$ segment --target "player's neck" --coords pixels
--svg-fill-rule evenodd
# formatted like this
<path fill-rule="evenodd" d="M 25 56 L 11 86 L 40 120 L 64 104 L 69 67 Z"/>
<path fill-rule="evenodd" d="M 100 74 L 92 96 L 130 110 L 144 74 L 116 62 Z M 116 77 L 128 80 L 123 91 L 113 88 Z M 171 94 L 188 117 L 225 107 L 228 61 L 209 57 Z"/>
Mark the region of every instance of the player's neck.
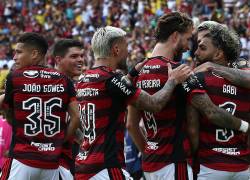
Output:
<path fill-rule="evenodd" d="M 161 56 L 165 57 L 169 59 L 173 59 L 174 55 L 174 51 L 171 46 L 166 43 L 157 43 L 155 46 L 151 55 L 152 57 Z"/>
<path fill-rule="evenodd" d="M 100 58 L 96 59 L 94 64 L 93 67 L 105 66 L 111 68 L 113 70 L 115 70 L 117 67 L 116 63 L 113 62 L 116 62 L 111 59 L 113 58 Z"/>
<path fill-rule="evenodd" d="M 45 66 L 45 60 L 43 59 L 36 59 L 35 61 L 34 59 L 32 66 Z"/>

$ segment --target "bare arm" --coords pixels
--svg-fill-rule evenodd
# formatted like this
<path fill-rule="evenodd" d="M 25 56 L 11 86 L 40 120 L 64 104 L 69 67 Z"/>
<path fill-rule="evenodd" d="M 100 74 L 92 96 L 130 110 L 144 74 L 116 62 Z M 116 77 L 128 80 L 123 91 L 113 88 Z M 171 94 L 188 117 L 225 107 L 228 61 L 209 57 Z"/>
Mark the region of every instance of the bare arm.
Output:
<path fill-rule="evenodd" d="M 143 153 L 146 143 L 146 139 L 141 131 L 139 126 L 140 118 L 140 114 L 138 110 L 134 107 L 132 106 L 128 106 L 128 111 L 127 122 L 126 126 L 133 141 L 141 153 L 142 151 Z"/>
<path fill-rule="evenodd" d="M 250 70 L 243 70 L 226 67 L 221 65 L 210 62 L 207 62 L 197 67 L 194 71 L 196 72 L 200 72 L 207 71 L 211 70 L 217 74 L 223 77 L 232 83 L 237 86 L 246 88 L 250 88 Z"/>
<path fill-rule="evenodd" d="M 192 154 L 195 155 L 198 149 L 199 143 L 199 118 L 200 116 L 198 111 L 191 105 L 187 105 L 187 130 L 189 139 L 191 144 Z"/>
<path fill-rule="evenodd" d="M 70 118 L 70 122 L 68 126 L 66 134 L 64 140 L 66 141 L 75 134 L 77 128 L 79 127 L 80 121 L 78 106 L 78 103 L 76 101 L 72 101 L 68 106 L 68 111 Z"/>
<path fill-rule="evenodd" d="M 146 92 L 145 91 L 141 91 L 141 92 L 138 99 L 132 105 L 139 109 L 142 109 L 146 111 L 153 112 L 159 112 L 167 103 L 172 95 L 173 92 L 177 84 L 181 83 L 188 78 L 191 74 L 191 69 L 186 65 L 182 65 L 173 70 L 172 69 L 170 64 L 168 64 L 168 71 L 169 77 L 163 88 L 151 96 Z"/>
<path fill-rule="evenodd" d="M 207 94 L 197 94 L 193 95 L 191 102 L 194 107 L 203 115 L 207 117 L 210 122 L 218 126 L 235 130 L 239 130 L 239 129 L 241 125 L 241 119 L 235 117 L 225 110 L 215 105 L 211 100 Z"/>

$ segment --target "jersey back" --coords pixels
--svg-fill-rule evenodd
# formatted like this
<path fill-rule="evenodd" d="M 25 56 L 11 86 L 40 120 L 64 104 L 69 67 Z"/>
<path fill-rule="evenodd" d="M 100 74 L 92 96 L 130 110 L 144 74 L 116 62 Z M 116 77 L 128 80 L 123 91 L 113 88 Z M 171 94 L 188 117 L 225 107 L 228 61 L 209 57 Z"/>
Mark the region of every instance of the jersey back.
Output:
<path fill-rule="evenodd" d="M 84 133 L 83 141 L 80 147 L 80 152 L 76 158 L 76 174 L 77 178 L 88 179 L 96 174 L 103 169 L 116 167 L 121 168 L 125 166 L 124 159 L 124 134 L 125 124 L 124 119 L 127 102 L 134 99 L 138 96 L 139 91 L 134 88 L 127 87 L 127 86 L 118 80 L 120 76 L 106 67 L 98 67 L 86 71 L 84 74 L 80 76 L 79 82 L 76 87 L 77 97 L 80 107 L 80 118 L 82 122 Z"/>
<path fill-rule="evenodd" d="M 33 67 L 24 68 L 10 73 L 7 78 L 4 105 L 6 109 L 10 109 L 14 111 L 14 118 L 12 123 L 13 129 L 13 136 L 10 151 L 10 155 L 14 158 L 29 166 L 48 169 L 58 168 L 59 153 L 61 153 L 63 141 L 67 127 L 65 122 L 67 109 L 70 102 L 76 100 L 75 95 L 75 91 L 72 82 L 62 74 L 53 69 L 37 66 L 31 66 Z"/>

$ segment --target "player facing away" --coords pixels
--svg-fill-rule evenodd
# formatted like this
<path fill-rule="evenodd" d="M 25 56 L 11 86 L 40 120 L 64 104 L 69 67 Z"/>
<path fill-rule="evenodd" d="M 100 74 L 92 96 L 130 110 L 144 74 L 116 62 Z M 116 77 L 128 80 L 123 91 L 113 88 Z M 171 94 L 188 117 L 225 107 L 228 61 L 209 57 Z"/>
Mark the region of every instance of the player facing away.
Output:
<path fill-rule="evenodd" d="M 141 109 L 145 109 L 148 111 L 159 111 L 165 105 L 174 89 L 177 84 L 183 81 L 189 76 L 191 72 L 188 66 L 183 65 L 173 71 L 169 65 L 169 79 L 161 90 L 152 96 L 140 89 L 134 87 L 130 81 L 123 75 L 115 72 L 116 69 L 124 69 L 127 56 L 127 51 L 126 32 L 119 28 L 107 26 L 97 30 L 92 39 L 92 48 L 94 53 L 95 59 L 94 67 L 86 71 L 80 76 L 79 81 L 76 87 L 78 100 L 80 105 L 80 117 L 83 123 L 84 135 L 83 141 L 80 148 L 80 152 L 76 159 L 76 170 L 75 179 L 130 179 L 129 174 L 125 172 L 124 151 L 124 133 L 125 125 L 124 118 L 127 104 L 131 104 Z"/>
<path fill-rule="evenodd" d="M 34 33 L 24 33 L 19 38 L 16 45 L 14 58 L 16 65 L 16 69 L 8 75 L 6 83 L 5 96 L 3 106 L 7 116 L 8 121 L 12 124 L 13 132 L 12 141 L 9 156 L 9 160 L 4 164 L 1 179 L 18 179 L 22 180 L 33 179 L 48 179 L 59 180 L 58 168 L 59 164 L 59 159 L 62 149 L 62 144 L 66 141 L 71 138 L 79 124 L 79 116 L 78 105 L 75 96 L 75 92 L 73 84 L 66 76 L 54 69 L 48 68 L 44 66 L 45 62 L 45 57 L 48 46 L 46 41 L 41 35 Z M 71 117 L 71 121 L 67 126 L 66 122 L 66 111 Z"/>
<path fill-rule="evenodd" d="M 80 41 L 73 39 L 59 39 L 53 46 L 52 51 L 52 55 L 55 61 L 56 65 L 56 69 L 63 73 L 73 81 L 75 77 L 76 79 L 81 75 L 83 68 L 84 63 L 83 54 L 83 45 Z M 72 139 L 66 142 L 63 146 L 61 158 L 60 157 L 59 175 L 62 180 L 73 180 L 73 178 L 75 163 L 74 159 L 79 150 L 79 144 L 76 139 L 78 139 L 76 137 L 72 137 Z M 79 130 L 78 128 L 77 133 L 78 135 L 83 133 Z M 68 116 L 67 123 L 69 123 L 70 119 Z"/>
<path fill-rule="evenodd" d="M 198 113 L 198 111 L 192 107 L 189 107 L 188 116 L 189 125 L 193 124 L 197 128 L 191 139 L 194 149 L 197 149 L 199 164 L 200 162 L 200 171 L 198 175 L 198 180 L 212 180 L 216 179 L 227 180 L 249 180 L 250 176 L 250 173 L 248 169 L 250 162 L 250 149 L 248 143 L 248 135 L 241 132 L 233 130 L 229 128 L 222 128 L 209 122 L 206 117 Z M 237 35 L 226 27 L 218 23 L 207 21 L 209 22 L 204 22 L 198 26 L 198 48 L 195 53 L 196 58 L 199 63 L 203 63 L 209 61 L 225 66 L 236 63 L 237 65 L 240 51 L 240 41 Z M 241 129 L 247 132 L 250 120 L 249 118 L 250 100 L 250 90 L 236 86 L 214 72 L 210 71 L 208 72 L 198 73 L 197 76 L 203 86 L 205 91 L 214 103 L 221 108 L 225 109 L 233 115 L 246 121 L 242 124 Z M 196 93 L 195 90 L 189 97 Z"/>

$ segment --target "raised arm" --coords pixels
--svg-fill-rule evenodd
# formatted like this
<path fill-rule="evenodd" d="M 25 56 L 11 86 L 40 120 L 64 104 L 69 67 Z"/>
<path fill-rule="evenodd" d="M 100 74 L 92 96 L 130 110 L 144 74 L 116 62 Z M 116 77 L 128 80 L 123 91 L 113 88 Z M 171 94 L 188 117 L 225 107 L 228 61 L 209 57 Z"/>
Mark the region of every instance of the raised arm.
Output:
<path fill-rule="evenodd" d="M 146 144 L 146 139 L 143 134 L 139 126 L 140 118 L 141 120 L 140 113 L 136 108 L 132 106 L 128 106 L 128 113 L 126 126 L 131 137 L 133 141 L 137 147 L 140 152 L 143 152 Z"/>
<path fill-rule="evenodd" d="M 223 109 L 215 105 L 211 100 L 207 94 L 195 94 L 192 96 L 191 103 L 202 115 L 203 115 L 207 117 L 210 122 L 221 127 L 235 130 L 239 130 L 246 133 L 248 131 L 249 134 L 250 132 L 250 128 L 248 123 L 230 114 L 230 113 Z"/>
<path fill-rule="evenodd" d="M 163 88 L 154 94 L 150 95 L 146 92 L 145 91 L 141 91 L 141 92 L 138 99 L 134 102 L 131 104 L 136 108 L 151 112 L 158 112 L 163 109 L 169 100 L 177 84 L 181 83 L 187 79 L 191 74 L 192 73 L 190 68 L 186 65 L 181 65 L 175 69 L 173 71 L 170 64 L 168 64 L 168 79 Z"/>
<path fill-rule="evenodd" d="M 194 69 L 195 72 L 200 72 L 209 71 L 211 70 L 217 74 L 223 77 L 232 83 L 237 86 L 246 88 L 250 88 L 250 70 L 243 70 L 232 68 L 227 67 L 217 64 L 211 62 L 207 62 L 199 66 Z"/>

